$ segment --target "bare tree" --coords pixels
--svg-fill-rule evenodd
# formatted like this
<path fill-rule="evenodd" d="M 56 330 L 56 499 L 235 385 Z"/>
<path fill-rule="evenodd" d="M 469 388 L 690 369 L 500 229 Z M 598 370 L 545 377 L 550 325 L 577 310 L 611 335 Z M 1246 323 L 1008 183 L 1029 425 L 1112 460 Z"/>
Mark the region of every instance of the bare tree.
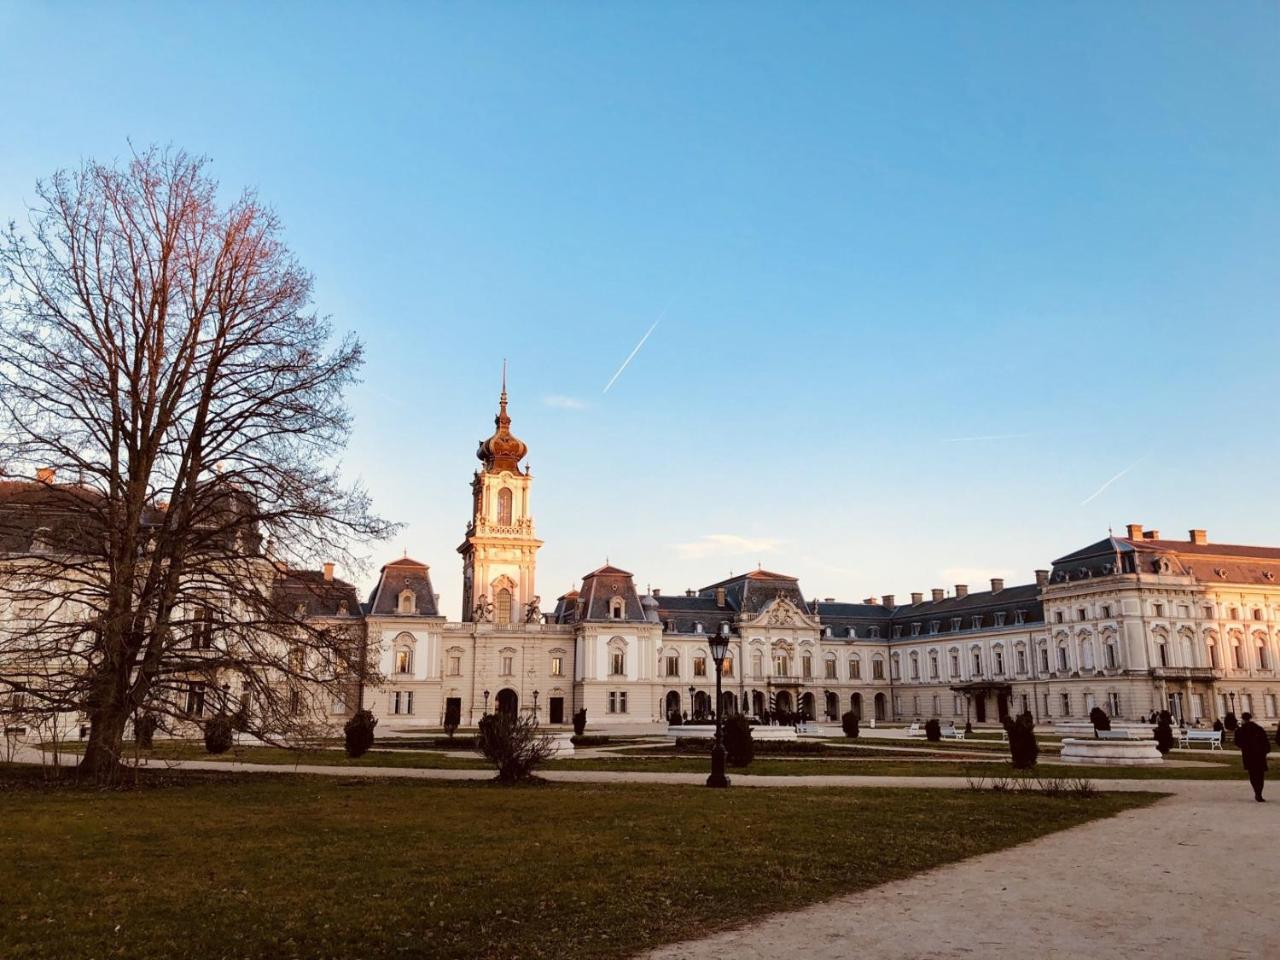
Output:
<path fill-rule="evenodd" d="M 0 237 L 0 692 L 22 693 L 27 711 L 76 712 L 88 717 L 89 731 L 81 771 L 103 780 L 114 778 L 129 717 L 141 711 L 176 722 L 228 710 L 260 736 L 285 737 L 306 725 L 311 699 L 366 679 L 363 635 L 334 608 L 332 584 L 292 577 L 292 571 L 321 559 L 352 564 L 359 544 L 389 535 L 392 526 L 373 515 L 365 492 L 342 484 L 336 464 L 350 427 L 342 396 L 362 361 L 362 346 L 350 335 L 334 341 L 329 324 L 311 310 L 312 281 L 281 241 L 278 218 L 249 192 L 222 206 L 203 159 L 154 147 L 117 166 L 92 163 L 39 184 L 27 234 L 11 223 Z"/>

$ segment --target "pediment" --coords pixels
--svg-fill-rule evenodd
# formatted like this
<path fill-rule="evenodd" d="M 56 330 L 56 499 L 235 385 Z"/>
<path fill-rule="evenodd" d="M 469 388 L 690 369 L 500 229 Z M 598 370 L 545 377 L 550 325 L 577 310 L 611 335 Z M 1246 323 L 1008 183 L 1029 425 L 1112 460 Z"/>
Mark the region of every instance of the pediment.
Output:
<path fill-rule="evenodd" d="M 818 629 L 817 621 L 809 616 L 785 595 L 779 595 L 764 606 L 754 620 L 748 622 L 751 626 L 764 627 L 786 627 Z"/>

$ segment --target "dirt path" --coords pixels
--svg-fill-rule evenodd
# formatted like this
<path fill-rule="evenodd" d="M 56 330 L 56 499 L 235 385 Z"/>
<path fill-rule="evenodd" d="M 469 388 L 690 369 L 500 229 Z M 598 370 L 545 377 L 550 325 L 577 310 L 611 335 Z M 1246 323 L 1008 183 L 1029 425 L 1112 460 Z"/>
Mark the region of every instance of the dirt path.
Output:
<path fill-rule="evenodd" d="M 1246 783 L 1162 781 L 1157 788 L 1176 793 L 1154 806 L 1051 835 L 1032 842 L 755 923 L 715 937 L 666 946 L 647 955 L 652 960 L 723 957 L 745 960 L 798 956 L 813 960 L 872 956 L 879 960 L 974 958 L 1004 956 L 1078 959 L 1096 957 L 1214 960 L 1280 957 L 1280 915 L 1274 908 L 1274 892 L 1280 888 L 1280 802 L 1256 804 Z M 1142 781 L 1094 781 L 1108 789 L 1131 789 Z"/>

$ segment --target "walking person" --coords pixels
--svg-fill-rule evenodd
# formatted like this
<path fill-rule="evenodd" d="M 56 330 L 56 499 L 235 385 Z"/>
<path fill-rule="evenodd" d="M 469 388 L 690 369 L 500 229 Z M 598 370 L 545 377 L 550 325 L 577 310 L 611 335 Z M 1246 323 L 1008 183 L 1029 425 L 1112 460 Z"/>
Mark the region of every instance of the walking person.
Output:
<path fill-rule="evenodd" d="M 1236 746 L 1240 749 L 1243 764 L 1255 793 L 1256 802 L 1264 802 L 1263 789 L 1267 767 L 1267 755 L 1270 750 L 1270 739 L 1266 731 L 1252 720 L 1252 715 L 1246 712 L 1242 714 L 1242 722 L 1235 732 L 1234 739 Z"/>

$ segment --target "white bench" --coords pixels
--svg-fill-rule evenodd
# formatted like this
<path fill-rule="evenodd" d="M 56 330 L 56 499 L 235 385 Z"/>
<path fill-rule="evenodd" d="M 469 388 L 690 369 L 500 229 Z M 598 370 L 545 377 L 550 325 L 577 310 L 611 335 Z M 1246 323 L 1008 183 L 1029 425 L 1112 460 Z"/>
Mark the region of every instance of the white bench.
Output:
<path fill-rule="evenodd" d="M 1190 749 L 1193 743 L 1207 743 L 1210 750 L 1222 750 L 1222 731 L 1190 729 L 1181 731 L 1179 742 L 1180 747 Z"/>
<path fill-rule="evenodd" d="M 913 722 L 910 726 L 907 732 L 907 735 L 912 737 L 917 736 L 924 736 L 924 730 L 919 722 Z"/>
<path fill-rule="evenodd" d="M 965 740 L 965 735 L 964 730 L 953 725 L 941 729 L 941 732 L 944 739 Z"/>

